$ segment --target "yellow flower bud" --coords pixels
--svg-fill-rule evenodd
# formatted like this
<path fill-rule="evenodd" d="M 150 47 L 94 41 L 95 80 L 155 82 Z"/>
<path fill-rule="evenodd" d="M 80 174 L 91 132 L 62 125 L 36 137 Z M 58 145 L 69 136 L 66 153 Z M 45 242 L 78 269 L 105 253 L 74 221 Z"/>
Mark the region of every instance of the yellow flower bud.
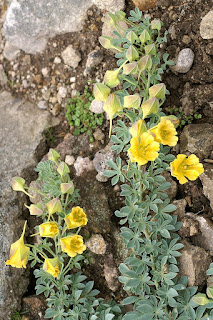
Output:
<path fill-rule="evenodd" d="M 120 69 L 118 68 L 119 69 L 111 70 L 107 70 L 104 77 L 104 82 L 108 87 L 113 88 L 120 84 L 120 80 L 118 76 Z"/>
<path fill-rule="evenodd" d="M 74 185 L 72 181 L 68 182 L 70 183 L 62 183 L 60 186 L 62 195 L 63 194 L 70 194 L 72 195 L 74 191 Z"/>
<path fill-rule="evenodd" d="M 109 136 L 111 136 L 112 125 L 112 121 L 114 116 L 117 112 L 121 111 L 122 109 L 121 103 L 119 97 L 114 94 L 110 94 L 110 95 L 107 99 L 104 105 L 103 110 L 108 114 L 110 121 L 110 127 Z"/>
<path fill-rule="evenodd" d="M 127 60 L 131 61 L 130 62 L 134 61 L 139 58 L 139 54 L 136 48 L 132 45 L 131 44 L 127 50 L 126 55 Z"/>
<path fill-rule="evenodd" d="M 29 206 L 25 205 L 29 210 L 30 211 L 30 215 L 32 215 L 39 216 L 43 214 L 43 209 L 41 204 L 32 204 Z"/>
<path fill-rule="evenodd" d="M 144 47 L 145 53 L 147 55 L 156 55 L 156 48 L 154 44 L 149 44 L 151 45 L 148 45 Z"/>
<path fill-rule="evenodd" d="M 157 84 L 149 88 L 149 92 L 150 98 L 155 97 L 158 99 L 164 100 L 166 92 L 166 87 L 164 83 L 160 83 L 158 84 Z"/>
<path fill-rule="evenodd" d="M 57 212 L 62 212 L 62 206 L 60 200 L 57 198 L 53 198 L 55 199 L 50 200 L 46 205 L 49 215 L 51 215 Z"/>
<path fill-rule="evenodd" d="M 77 254 L 81 254 L 86 250 L 86 246 L 83 242 L 83 240 L 82 236 L 78 235 L 72 235 L 60 239 L 61 247 L 62 251 L 66 253 L 71 257 L 75 257 Z"/>
<path fill-rule="evenodd" d="M 93 92 L 96 100 L 99 101 L 101 101 L 105 102 L 105 101 L 108 97 L 110 93 L 110 88 L 105 85 L 101 83 L 96 83 L 94 86 Z"/>
<path fill-rule="evenodd" d="M 13 177 L 11 181 L 11 186 L 14 191 L 19 191 L 23 192 L 30 197 L 34 198 L 34 197 L 25 191 L 25 180 L 23 178 L 19 177 Z"/>
<path fill-rule="evenodd" d="M 153 19 L 155 20 L 151 21 L 151 27 L 154 31 L 155 28 L 156 30 L 160 31 L 162 24 L 160 20 L 158 19 Z"/>
<path fill-rule="evenodd" d="M 43 270 L 44 270 L 48 273 L 52 275 L 52 276 L 56 278 L 60 273 L 60 264 L 58 259 L 57 257 L 55 258 L 46 258 L 43 265 Z"/>
<path fill-rule="evenodd" d="M 66 174 L 70 172 L 68 165 L 64 162 L 61 162 L 58 167 L 57 170 L 57 171 L 61 176 L 62 177 Z"/>
<path fill-rule="evenodd" d="M 133 74 L 137 73 L 138 69 L 138 65 L 137 62 L 131 62 L 133 63 L 129 63 L 123 66 L 123 74 L 129 75 L 127 74 Z"/>
<path fill-rule="evenodd" d="M 146 124 L 144 120 L 140 119 L 141 120 L 136 121 L 131 127 L 129 130 L 129 131 L 133 138 L 134 137 L 139 137 L 145 132 L 147 132 Z"/>
<path fill-rule="evenodd" d="M 136 35 L 134 31 L 131 30 L 131 32 L 130 30 L 126 36 L 127 39 L 132 43 L 133 43 L 138 40 L 138 36 Z"/>
<path fill-rule="evenodd" d="M 153 113 L 156 114 L 158 112 L 159 108 L 159 102 L 157 98 L 153 97 L 154 98 L 151 98 L 147 100 L 141 105 L 143 113 L 143 119 L 144 119 L 149 115 Z"/>
<path fill-rule="evenodd" d="M 126 13 L 122 11 L 119 10 L 115 12 L 115 14 L 117 17 L 119 21 L 121 21 L 125 20 Z"/>
<path fill-rule="evenodd" d="M 114 45 L 113 43 L 113 39 L 111 37 L 105 36 L 101 36 L 100 38 L 99 36 L 99 41 L 102 46 L 106 49 L 112 49 L 116 50 L 120 52 L 124 51 L 123 50 L 122 48 Z"/>
<path fill-rule="evenodd" d="M 116 23 L 118 19 L 118 18 L 119 17 L 114 14 L 110 12 L 107 12 L 106 16 L 105 17 L 105 21 L 107 25 L 112 26 L 116 26 Z"/>
<path fill-rule="evenodd" d="M 199 293 L 195 295 L 195 297 L 194 295 L 192 299 L 193 301 L 194 302 L 199 305 L 205 305 L 213 301 L 211 300 L 209 300 L 206 296 L 206 295 L 202 293 Z"/>
<path fill-rule="evenodd" d="M 140 98 L 139 94 L 135 94 L 133 95 L 129 95 L 124 97 L 124 103 L 123 107 L 126 108 L 131 108 L 138 109 L 140 107 L 141 101 L 141 96 Z"/>
<path fill-rule="evenodd" d="M 46 222 L 40 225 L 39 226 L 39 233 L 41 237 L 54 237 L 59 233 L 58 224 L 55 222 Z"/>
<path fill-rule="evenodd" d="M 6 261 L 6 265 L 11 265 L 12 267 L 21 268 L 26 268 L 26 265 L 28 261 L 30 249 L 24 244 L 24 235 L 26 227 L 27 222 L 26 220 L 24 227 L 23 232 L 19 240 L 12 244 L 10 250 L 10 259 Z"/>
<path fill-rule="evenodd" d="M 142 44 L 146 43 L 146 42 L 151 40 L 151 37 L 149 33 L 145 28 L 139 37 L 140 40 Z"/>
<path fill-rule="evenodd" d="M 208 287 L 206 292 L 207 292 L 208 297 L 212 299 L 213 299 L 213 286 L 209 287 Z"/>
<path fill-rule="evenodd" d="M 64 219 L 68 229 L 71 229 L 83 226 L 87 224 L 87 217 L 83 209 L 78 206 L 73 208 L 72 209 L 72 210 Z"/>
<path fill-rule="evenodd" d="M 51 148 L 48 153 L 48 160 L 49 160 L 53 162 L 57 163 L 57 160 L 60 159 L 60 156 L 58 152 Z"/>
<path fill-rule="evenodd" d="M 145 55 L 147 56 L 143 56 L 138 62 L 138 68 L 140 72 L 142 72 L 146 70 L 150 70 L 152 67 L 152 60 L 150 55 Z"/>

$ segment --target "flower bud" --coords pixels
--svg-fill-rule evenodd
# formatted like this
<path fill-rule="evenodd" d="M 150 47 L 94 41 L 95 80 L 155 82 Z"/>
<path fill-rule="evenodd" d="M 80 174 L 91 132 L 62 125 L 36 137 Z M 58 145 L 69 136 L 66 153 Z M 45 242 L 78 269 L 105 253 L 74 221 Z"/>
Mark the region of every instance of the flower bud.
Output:
<path fill-rule="evenodd" d="M 58 167 L 57 170 L 57 171 L 61 176 L 61 177 L 70 172 L 68 165 L 64 162 L 61 162 Z"/>
<path fill-rule="evenodd" d="M 131 127 L 129 130 L 129 131 L 133 138 L 134 137 L 139 137 L 145 132 L 147 132 L 146 124 L 144 120 L 140 119 L 141 120 L 136 121 Z"/>
<path fill-rule="evenodd" d="M 62 195 L 63 194 L 70 194 L 72 195 L 74 191 L 74 185 L 72 181 L 68 182 L 70 183 L 62 183 L 60 186 Z"/>
<path fill-rule="evenodd" d="M 157 98 L 153 97 L 154 98 L 149 99 L 142 104 L 143 118 L 144 119 L 149 115 L 153 113 L 156 114 L 158 112 L 159 108 L 159 102 Z"/>
<path fill-rule="evenodd" d="M 126 36 L 127 39 L 132 43 L 133 43 L 138 40 L 138 37 L 135 32 L 131 30 L 131 32 L 130 30 Z"/>
<path fill-rule="evenodd" d="M 101 36 L 100 38 L 99 36 L 99 41 L 102 46 L 106 49 L 114 49 L 120 52 L 121 52 L 124 50 L 120 47 L 116 47 L 118 46 L 113 45 L 113 39 L 111 37 L 105 36 Z"/>
<path fill-rule="evenodd" d="M 150 98 L 155 97 L 159 99 L 164 100 L 166 92 L 166 87 L 164 83 L 160 83 L 158 84 L 157 84 L 149 88 L 149 92 Z"/>
<path fill-rule="evenodd" d="M 32 215 L 39 216 L 43 214 L 43 209 L 41 204 L 32 204 L 29 206 L 25 205 L 29 210 L 30 211 L 30 215 Z"/>
<path fill-rule="evenodd" d="M 201 293 L 196 294 L 192 299 L 193 301 L 194 302 L 199 305 L 205 305 L 212 301 L 207 298 L 205 294 Z"/>
<path fill-rule="evenodd" d="M 114 14 L 110 12 L 107 12 L 106 16 L 105 17 L 105 21 L 107 25 L 112 26 L 116 26 L 116 23 L 118 19 L 118 17 Z"/>
<path fill-rule="evenodd" d="M 53 198 L 55 199 L 50 200 L 46 205 L 49 215 L 51 215 L 57 212 L 62 212 L 62 206 L 60 200 L 57 198 Z"/>
<path fill-rule="evenodd" d="M 137 62 L 131 62 L 133 63 L 129 63 L 123 66 L 123 74 L 129 75 L 130 74 L 136 74 L 138 70 L 138 66 Z"/>
<path fill-rule="evenodd" d="M 122 108 L 120 100 L 118 96 L 114 94 L 110 94 L 110 95 L 107 99 L 104 105 L 103 109 L 107 114 L 109 116 L 110 122 L 110 127 L 109 136 L 111 136 L 112 125 L 112 121 L 115 114 L 120 111 L 122 110 Z"/>
<path fill-rule="evenodd" d="M 145 70 L 150 70 L 152 67 L 152 60 L 150 55 L 145 55 L 147 56 L 143 56 L 138 62 L 138 67 L 140 72 L 143 72 Z"/>
<path fill-rule="evenodd" d="M 59 158 L 60 160 L 60 156 L 58 152 L 51 148 L 48 153 L 48 160 L 49 160 L 56 163 Z"/>
<path fill-rule="evenodd" d="M 117 17 L 119 21 L 121 21 L 125 20 L 126 13 L 122 11 L 119 10 L 115 12 L 115 14 Z"/>
<path fill-rule="evenodd" d="M 111 90 L 110 89 L 110 88 L 105 85 L 101 83 L 96 83 L 94 86 L 93 91 L 95 98 L 98 101 L 103 101 L 103 102 L 107 99 L 109 95 Z"/>
<path fill-rule="evenodd" d="M 141 101 L 141 96 L 140 98 L 139 94 L 134 94 L 136 95 L 129 95 L 124 97 L 124 103 L 123 107 L 126 108 L 131 108 L 138 109 L 140 107 Z"/>
<path fill-rule="evenodd" d="M 120 80 L 118 76 L 120 69 L 118 68 L 119 69 L 111 70 L 107 70 L 104 77 L 104 82 L 108 87 L 113 88 L 117 86 L 119 83 L 120 85 Z"/>
<path fill-rule="evenodd" d="M 146 55 L 156 55 L 156 48 L 154 44 L 149 44 L 151 45 L 146 45 L 144 48 Z"/>
<path fill-rule="evenodd" d="M 139 54 L 136 48 L 132 45 L 131 44 L 126 53 L 126 57 L 128 61 L 129 60 L 130 62 L 134 61 L 139 58 Z"/>
<path fill-rule="evenodd" d="M 172 115 L 168 115 L 170 116 L 165 116 L 161 117 L 161 120 L 170 120 L 174 126 L 176 128 L 177 128 L 179 124 L 179 120 L 176 116 Z"/>
<path fill-rule="evenodd" d="M 20 191 L 25 192 L 24 185 L 25 187 L 25 180 L 23 178 L 19 177 L 14 177 L 13 179 L 12 177 L 11 185 L 13 190 L 16 191 Z"/>
<path fill-rule="evenodd" d="M 209 287 L 207 289 L 207 294 L 210 299 L 213 299 L 213 286 Z"/>
<path fill-rule="evenodd" d="M 140 40 L 142 44 L 146 43 L 146 42 L 151 40 L 151 37 L 149 33 L 145 28 L 139 37 Z"/>
<path fill-rule="evenodd" d="M 60 263 L 58 258 L 56 257 L 54 258 L 45 258 L 45 260 L 43 266 L 43 270 L 44 270 L 48 273 L 52 275 L 52 276 L 56 278 L 60 273 Z"/>
<path fill-rule="evenodd" d="M 159 31 L 161 30 L 162 23 L 161 22 L 159 19 L 153 19 L 155 20 L 151 21 L 151 28 L 154 30 L 155 29 Z"/>

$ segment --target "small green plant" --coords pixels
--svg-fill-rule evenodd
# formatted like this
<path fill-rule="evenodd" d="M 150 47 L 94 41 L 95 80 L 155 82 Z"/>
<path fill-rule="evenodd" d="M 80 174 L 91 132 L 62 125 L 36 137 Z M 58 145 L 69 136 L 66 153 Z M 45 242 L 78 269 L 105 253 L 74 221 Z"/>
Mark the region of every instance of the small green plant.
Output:
<path fill-rule="evenodd" d="M 14 310 L 14 312 L 11 317 L 11 320 L 22 320 L 22 315 L 29 313 L 27 312 L 29 311 L 20 312 L 16 310 Z"/>
<path fill-rule="evenodd" d="M 169 114 L 174 114 L 179 120 L 179 127 L 182 128 L 186 125 L 189 124 L 190 124 L 195 120 L 201 119 L 203 115 L 198 112 L 198 109 L 193 110 L 193 114 L 191 115 L 185 115 L 184 111 L 175 106 L 173 107 L 166 108 L 166 110 L 168 113 Z"/>
<path fill-rule="evenodd" d="M 45 138 L 48 144 L 54 143 L 56 140 L 55 136 L 54 138 L 53 129 L 51 128 L 47 128 L 44 133 Z"/>
<path fill-rule="evenodd" d="M 92 94 L 89 91 L 87 86 L 86 86 L 82 95 L 78 92 L 77 95 L 69 100 L 66 106 L 66 111 L 67 109 L 65 116 L 68 121 L 69 125 L 74 127 L 73 135 L 79 135 L 85 132 L 89 135 L 90 139 L 90 142 L 94 142 L 93 133 L 97 127 L 102 125 L 104 119 L 104 115 L 102 114 L 95 114 L 89 110 L 91 103 L 94 98 Z"/>
<path fill-rule="evenodd" d="M 94 285 L 93 281 L 86 281 L 86 277 L 81 271 L 81 266 L 84 261 L 83 253 L 86 249 L 83 238 L 80 234 L 81 228 L 87 224 L 87 216 L 83 209 L 78 206 L 74 206 L 77 201 L 77 192 L 70 178 L 69 172 L 69 168 L 66 163 L 60 160 L 60 156 L 55 150 L 50 149 L 47 161 L 39 163 L 36 169 L 39 175 L 38 181 L 41 185 L 41 189 L 35 189 L 26 186 L 23 178 L 15 176 L 12 180 L 12 188 L 16 191 L 21 191 L 30 196 L 30 192 L 36 192 L 41 198 L 38 203 L 34 203 L 27 207 L 31 215 L 38 216 L 42 219 L 42 223 L 35 227 L 36 233 L 32 236 L 39 235 L 39 240 L 34 245 L 24 243 L 24 237 L 27 221 L 25 223 L 23 232 L 20 238 L 16 242 L 11 245 L 10 258 L 6 262 L 7 265 L 18 268 L 25 268 L 29 259 L 31 262 L 31 267 L 36 267 L 34 274 L 37 280 L 35 288 L 37 295 L 42 294 L 46 297 L 48 307 L 45 314 L 45 318 L 57 320 L 94 320 L 98 319 L 105 320 L 109 320 L 113 318 L 117 320 L 121 320 L 121 309 L 115 302 L 110 300 L 106 301 L 98 297 L 99 291 L 92 288 Z M 15 312 L 12 320 L 19 320 L 20 313 Z"/>

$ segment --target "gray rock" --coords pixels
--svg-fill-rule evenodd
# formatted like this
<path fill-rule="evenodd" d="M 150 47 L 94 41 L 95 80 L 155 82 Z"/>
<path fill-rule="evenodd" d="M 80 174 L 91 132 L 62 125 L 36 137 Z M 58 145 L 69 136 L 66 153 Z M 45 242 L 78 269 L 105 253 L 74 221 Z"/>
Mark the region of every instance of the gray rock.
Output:
<path fill-rule="evenodd" d="M 8 258 L 11 244 L 20 238 L 23 223 L 18 220 L 21 215 L 23 204 L 25 197 L 20 193 L 13 191 L 10 186 L 11 177 L 18 176 L 29 177 L 32 173 L 39 157 L 46 151 L 45 138 L 43 134 L 45 128 L 53 125 L 52 118 L 48 112 L 39 110 L 38 108 L 30 103 L 13 98 L 7 91 L 0 93 L 0 134 L 1 138 L 0 169 L 1 174 L 0 181 L 0 195 L 1 199 L 0 216 L 0 242 L 2 246 L 0 254 L 1 273 L 0 274 L 0 319 L 9 320 L 14 309 L 19 309 L 21 298 L 27 289 L 28 281 L 25 270 L 13 268 L 4 264 Z"/>
<path fill-rule="evenodd" d="M 63 59 L 65 64 L 70 66 L 75 69 L 78 65 L 81 60 L 81 58 L 80 53 L 73 49 L 72 45 L 69 45 L 62 53 L 61 55 Z"/>
<path fill-rule="evenodd" d="M 5 85 L 6 85 L 8 81 L 7 77 L 5 73 L 2 65 L 0 65 L 0 85 L 4 86 Z"/>
<path fill-rule="evenodd" d="M 210 205 L 213 211 L 213 167 L 210 163 L 210 165 L 205 165 L 204 169 L 204 173 L 200 176 L 201 183 L 202 181 L 204 195 L 209 199 L 210 203 Z"/>
<path fill-rule="evenodd" d="M 83 175 L 86 171 L 86 174 L 89 170 L 90 171 L 94 169 L 93 162 L 88 158 L 90 157 L 86 157 L 84 158 L 80 156 L 78 156 L 74 164 L 74 167 L 76 171 L 76 175 L 79 176 Z"/>
<path fill-rule="evenodd" d="M 206 272 L 211 262 L 211 258 L 209 254 L 202 248 L 195 246 L 192 245 L 185 240 L 183 241 L 184 247 L 181 251 L 182 256 L 179 259 L 179 264 L 178 266 L 180 271 L 179 276 L 188 276 L 188 282 L 189 286 L 201 286 L 205 284 L 207 279 Z"/>
<path fill-rule="evenodd" d="M 99 141 L 104 139 L 105 137 L 105 136 L 101 129 L 99 128 L 97 128 L 93 134 L 93 135 L 95 139 L 95 140 Z"/>
<path fill-rule="evenodd" d="M 114 160 L 115 158 L 115 152 L 111 151 L 110 148 L 110 144 L 108 144 L 105 148 L 101 150 L 96 153 L 93 160 L 93 164 L 95 168 L 99 175 L 98 177 L 99 179 L 99 177 L 104 179 L 104 181 L 103 180 L 101 181 L 97 179 L 97 180 L 101 182 L 104 182 L 108 180 L 108 178 L 104 176 L 104 171 L 110 169 L 107 164 L 107 161 L 110 160 Z M 95 177 L 97 178 L 97 176 Z"/>
<path fill-rule="evenodd" d="M 125 6 L 125 1 L 123 0 L 92 0 L 93 4 L 95 4 L 98 8 L 102 10 L 106 10 L 110 12 L 114 13 L 118 10 L 123 10 Z"/>
<path fill-rule="evenodd" d="M 47 110 L 47 102 L 43 100 L 42 100 L 40 101 L 39 101 L 37 105 L 39 109 L 45 110 L 46 108 Z"/>
<path fill-rule="evenodd" d="M 193 242 L 198 246 L 203 248 L 204 249 L 209 251 L 212 257 L 213 255 L 213 222 L 207 218 L 200 216 L 188 213 L 187 212 L 187 216 L 191 217 L 195 221 L 197 222 L 199 227 L 200 233 L 193 238 Z"/>
<path fill-rule="evenodd" d="M 4 57 L 8 60 L 11 61 L 16 59 L 20 52 L 20 50 L 16 47 L 18 46 L 14 46 L 12 43 L 6 42 L 3 53 Z"/>
<path fill-rule="evenodd" d="M 99 50 L 93 50 L 93 51 L 89 53 L 87 60 L 86 65 L 84 72 L 84 76 L 87 76 L 94 68 L 100 64 L 103 59 L 103 55 L 101 51 Z"/>
<path fill-rule="evenodd" d="M 187 203 L 185 199 L 182 199 L 178 200 L 174 200 L 173 203 L 177 208 L 172 214 L 173 214 L 177 215 L 180 219 L 184 217 L 185 215 L 185 211 L 186 205 Z"/>
<path fill-rule="evenodd" d="M 94 99 L 91 104 L 89 109 L 91 112 L 99 114 L 104 112 L 103 108 L 104 104 L 104 102 L 100 101 L 98 101 Z"/>
<path fill-rule="evenodd" d="M 213 37 L 213 10 L 211 10 L 202 18 L 200 26 L 200 33 L 202 38 L 205 39 L 212 39 Z"/>
<path fill-rule="evenodd" d="M 99 234 L 93 234 L 90 239 L 86 242 L 86 245 L 90 251 L 96 254 L 101 254 L 101 255 L 105 254 L 106 250 L 106 244 L 104 238 Z"/>
<path fill-rule="evenodd" d="M 72 32 L 80 31 L 83 26 L 83 22 L 86 16 L 87 11 L 92 4 L 92 0 L 42 0 L 38 1 L 30 0 L 12 0 L 7 12 L 6 20 L 4 26 L 5 37 L 11 44 L 28 53 L 33 53 L 40 52 L 45 49 L 48 39 L 57 35 Z"/>
<path fill-rule="evenodd" d="M 199 225 L 197 221 L 190 217 L 186 216 L 181 220 L 182 225 L 180 230 L 178 232 L 181 237 L 182 238 L 191 237 L 197 235 L 199 232 Z"/>
<path fill-rule="evenodd" d="M 182 153 L 186 153 L 187 151 L 191 153 L 195 153 L 198 157 L 202 158 L 210 156 L 211 152 L 213 149 L 213 124 L 203 123 L 201 124 L 193 124 L 185 126 L 180 138 L 180 152 Z"/>
<path fill-rule="evenodd" d="M 194 59 L 194 52 L 189 48 L 185 48 L 180 51 L 176 60 L 176 61 L 175 65 L 170 67 L 172 71 L 180 73 L 187 73 L 190 69 L 193 63 Z"/>
<path fill-rule="evenodd" d="M 118 273 L 113 257 L 114 256 L 110 253 L 105 257 L 104 268 L 104 275 L 108 286 L 110 290 L 115 291 L 120 287 L 120 284 L 118 280 Z"/>

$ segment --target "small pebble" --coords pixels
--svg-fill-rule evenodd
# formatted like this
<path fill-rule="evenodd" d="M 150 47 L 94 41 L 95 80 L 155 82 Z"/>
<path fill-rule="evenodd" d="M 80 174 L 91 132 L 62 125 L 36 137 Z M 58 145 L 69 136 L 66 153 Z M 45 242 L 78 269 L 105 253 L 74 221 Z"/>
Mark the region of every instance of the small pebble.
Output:
<path fill-rule="evenodd" d="M 72 165 L 74 164 L 75 160 L 74 156 L 66 155 L 65 160 L 66 163 L 71 166 Z"/>
<path fill-rule="evenodd" d="M 47 105 L 46 101 L 42 101 L 44 100 L 40 101 L 39 101 L 37 105 L 39 108 L 39 109 L 43 109 L 43 110 L 47 109 Z"/>
<path fill-rule="evenodd" d="M 187 73 L 190 69 L 193 63 L 194 59 L 194 52 L 189 48 L 185 48 L 180 51 L 176 60 L 176 64 L 173 66 L 171 66 L 171 70 L 175 72 L 182 73 Z"/>
<path fill-rule="evenodd" d="M 86 246 L 88 247 L 90 251 L 96 254 L 101 254 L 101 255 L 105 254 L 106 250 L 106 244 L 102 235 L 98 234 L 93 234 L 90 239 L 86 242 Z"/>
<path fill-rule="evenodd" d="M 61 62 L 61 61 L 60 57 L 58 57 L 56 56 L 54 60 L 55 65 L 56 64 L 60 64 Z"/>

